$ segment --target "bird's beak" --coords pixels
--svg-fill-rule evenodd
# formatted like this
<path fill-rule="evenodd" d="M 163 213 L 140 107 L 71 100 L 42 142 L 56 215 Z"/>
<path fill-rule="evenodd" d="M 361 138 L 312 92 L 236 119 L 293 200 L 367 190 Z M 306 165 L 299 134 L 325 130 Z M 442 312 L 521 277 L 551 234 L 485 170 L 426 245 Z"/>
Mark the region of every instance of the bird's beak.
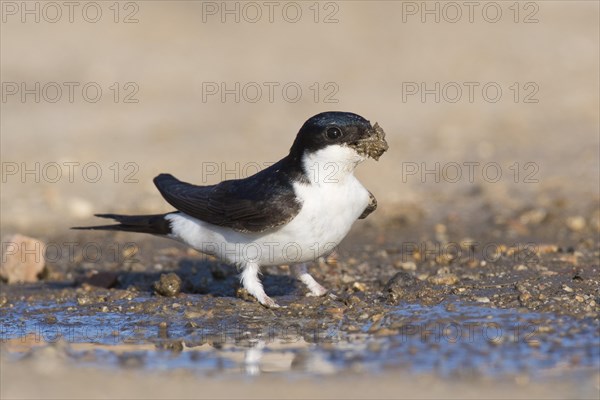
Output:
<path fill-rule="evenodd" d="M 381 127 L 376 123 L 369 132 L 369 136 L 357 142 L 354 146 L 359 153 L 370 157 L 377 161 L 385 151 L 387 151 L 389 147 L 385 139 L 385 133 Z"/>

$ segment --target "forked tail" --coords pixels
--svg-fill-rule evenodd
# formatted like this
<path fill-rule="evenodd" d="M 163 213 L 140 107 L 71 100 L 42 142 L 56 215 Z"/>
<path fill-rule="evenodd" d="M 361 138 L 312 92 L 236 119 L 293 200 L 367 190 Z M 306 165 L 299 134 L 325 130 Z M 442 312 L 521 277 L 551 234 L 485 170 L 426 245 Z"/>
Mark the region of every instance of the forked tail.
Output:
<path fill-rule="evenodd" d="M 70 229 L 85 230 L 104 230 L 125 231 L 163 235 L 167 235 L 171 233 L 170 222 L 164 217 L 169 214 L 143 215 L 130 215 L 108 214 L 95 214 L 95 216 L 102 218 L 108 218 L 119 222 L 119 224 L 79 227 L 73 227 Z"/>

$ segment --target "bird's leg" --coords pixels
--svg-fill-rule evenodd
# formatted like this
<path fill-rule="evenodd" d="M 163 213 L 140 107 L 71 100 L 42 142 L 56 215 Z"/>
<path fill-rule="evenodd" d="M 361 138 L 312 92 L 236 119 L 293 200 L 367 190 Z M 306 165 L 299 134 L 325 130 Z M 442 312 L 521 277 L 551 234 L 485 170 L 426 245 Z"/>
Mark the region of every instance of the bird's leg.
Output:
<path fill-rule="evenodd" d="M 326 294 L 327 290 L 321 285 L 308 273 L 307 269 L 307 265 L 303 263 L 304 264 L 300 264 L 292 266 L 293 273 L 295 277 L 305 284 L 310 291 L 306 296 L 322 296 Z"/>
<path fill-rule="evenodd" d="M 259 272 L 259 266 L 254 263 L 248 263 L 244 266 L 240 277 L 243 287 L 263 305 L 269 308 L 276 308 L 280 306 L 276 302 L 266 295 L 261 282 L 258 276 Z"/>

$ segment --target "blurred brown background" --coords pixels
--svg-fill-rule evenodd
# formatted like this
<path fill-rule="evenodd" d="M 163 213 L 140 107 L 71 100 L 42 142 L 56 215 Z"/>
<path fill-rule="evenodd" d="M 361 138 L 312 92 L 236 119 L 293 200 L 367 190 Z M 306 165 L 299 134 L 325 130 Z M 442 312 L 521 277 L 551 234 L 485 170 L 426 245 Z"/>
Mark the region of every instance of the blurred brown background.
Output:
<path fill-rule="evenodd" d="M 376 219 L 401 213 L 406 205 L 417 205 L 433 218 L 440 209 L 471 212 L 464 199 L 483 199 L 499 211 L 559 200 L 576 208 L 598 199 L 599 62 L 598 2 L 558 1 L 519 3 L 499 2 L 502 14 L 495 23 L 495 10 L 479 2 L 469 22 L 469 9 L 463 6 L 457 22 L 456 11 L 443 2 L 427 2 L 429 8 L 439 7 L 439 23 L 434 15 L 423 13 L 424 2 L 315 2 L 276 3 L 270 23 L 269 9 L 261 3 L 227 2 L 227 7 L 240 13 L 222 15 L 224 3 L 189 1 L 120 2 L 117 13 L 113 2 L 99 2 L 101 17 L 93 24 L 97 10 L 78 3 L 69 22 L 69 9 L 63 6 L 61 18 L 43 2 L 26 3 L 38 16 L 23 13 L 21 2 L 2 2 L 1 55 L 2 104 L 1 125 L 2 190 L 1 194 L 2 232 L 18 230 L 32 235 L 42 230 L 58 231 L 89 222 L 92 212 L 162 212 L 170 209 L 152 185 L 153 176 L 167 171 L 182 179 L 200 184 L 243 175 L 284 156 L 300 126 L 311 115 L 328 110 L 354 111 L 385 128 L 391 150 L 377 163 L 370 161 L 359 167 L 358 176 L 380 201 Z M 208 95 L 206 89 L 225 83 L 230 90 L 240 81 L 239 103 L 232 96 Z M 422 84 L 432 88 L 440 81 L 439 103 L 431 93 L 422 101 L 419 93 L 411 96 L 406 90 Z M 496 162 L 504 173 L 497 183 L 483 177 L 481 166 Z M 449 162 L 459 164 L 463 175 L 456 184 L 440 175 Z M 485 98 L 481 87 L 489 83 L 503 92 L 497 103 Z M 440 172 L 425 176 L 406 174 L 414 166 L 432 169 L 440 162 Z M 287 85 L 302 90 L 297 102 L 286 100 L 281 88 Z M 466 162 L 479 162 L 472 182 L 468 182 Z M 23 168 L 34 169 L 39 162 L 39 174 L 20 175 Z M 41 97 L 36 103 L 34 94 L 22 94 L 23 84 Z M 469 100 L 467 82 L 474 82 L 473 102 Z M 272 102 L 265 82 L 275 82 Z M 96 87 L 102 88 L 102 98 L 92 103 Z M 126 183 L 127 174 L 134 172 L 138 183 Z M 462 87 L 462 96 L 454 103 L 456 86 Z M 54 102 L 56 85 L 62 87 L 62 95 Z M 56 183 L 56 163 L 62 168 L 62 175 Z M 255 86 L 262 87 L 262 97 L 256 99 Z M 74 88 L 72 103 L 69 99 L 68 84 Z M 98 166 L 103 175 L 94 183 Z M 87 100 L 81 91 L 88 84 Z M 231 172 L 224 175 L 222 161 Z M 515 182 L 515 162 L 520 173 Z M 82 166 L 93 163 L 83 174 Z"/>

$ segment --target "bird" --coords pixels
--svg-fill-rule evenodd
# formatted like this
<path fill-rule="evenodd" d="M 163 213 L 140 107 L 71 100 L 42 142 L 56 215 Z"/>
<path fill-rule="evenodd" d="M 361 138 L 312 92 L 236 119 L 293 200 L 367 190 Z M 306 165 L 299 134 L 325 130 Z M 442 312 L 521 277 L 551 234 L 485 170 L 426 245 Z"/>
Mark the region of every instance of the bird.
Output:
<path fill-rule="evenodd" d="M 154 178 L 154 184 L 162 196 L 177 211 L 151 215 L 96 214 L 94 216 L 115 220 L 117 224 L 94 226 L 72 227 L 78 229 L 121 231 L 152 234 L 176 240 L 200 252 L 214 256 L 222 261 L 239 267 L 241 285 L 266 308 L 280 307 L 265 291 L 259 277 L 261 267 L 288 264 L 296 278 L 308 287 L 307 296 L 322 296 L 329 292 L 308 273 L 307 264 L 331 253 L 347 234 L 355 221 L 365 218 L 377 208 L 377 198 L 354 177 L 355 167 L 369 157 L 377 161 L 388 148 L 383 129 L 354 113 L 338 111 L 321 112 L 305 121 L 298 132 L 287 155 L 277 162 L 249 177 L 222 181 L 218 184 L 201 186 L 181 181 L 170 174 L 162 173 Z"/>

